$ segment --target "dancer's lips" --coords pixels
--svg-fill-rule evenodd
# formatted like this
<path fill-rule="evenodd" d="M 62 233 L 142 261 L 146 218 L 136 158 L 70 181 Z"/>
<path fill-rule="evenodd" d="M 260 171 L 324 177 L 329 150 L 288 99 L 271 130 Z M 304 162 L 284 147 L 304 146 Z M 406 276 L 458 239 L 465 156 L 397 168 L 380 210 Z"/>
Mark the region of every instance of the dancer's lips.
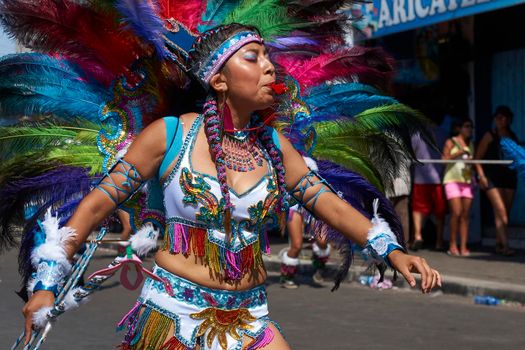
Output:
<path fill-rule="evenodd" d="M 270 88 L 275 94 L 280 95 L 286 92 L 287 90 L 287 88 L 285 84 L 283 83 L 278 83 L 275 82 L 265 85 Z"/>

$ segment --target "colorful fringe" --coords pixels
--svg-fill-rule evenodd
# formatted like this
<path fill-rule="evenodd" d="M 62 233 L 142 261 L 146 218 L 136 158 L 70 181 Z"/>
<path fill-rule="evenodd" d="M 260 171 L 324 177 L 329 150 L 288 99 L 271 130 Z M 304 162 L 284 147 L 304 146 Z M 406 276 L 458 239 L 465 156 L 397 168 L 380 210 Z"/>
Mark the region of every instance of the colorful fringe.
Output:
<path fill-rule="evenodd" d="M 163 249 L 175 254 L 181 253 L 185 255 L 192 253 L 196 256 L 204 259 L 204 264 L 208 266 L 218 275 L 224 276 L 228 279 L 233 280 L 239 280 L 248 272 L 260 267 L 263 265 L 262 252 L 269 252 L 269 248 L 268 239 L 264 236 L 257 241 L 238 252 L 233 252 L 223 247 L 217 245 L 209 240 L 207 230 L 203 228 L 198 228 L 178 223 L 169 224 L 164 244 Z"/>
<path fill-rule="evenodd" d="M 172 319 L 148 307 L 142 308 L 142 304 L 138 303 L 127 313 L 119 323 L 117 329 L 120 331 L 127 322 L 128 326 L 128 331 L 122 343 L 118 348 L 121 350 L 191 350 L 177 339 L 174 335 L 166 342 L 163 341 L 168 337 L 170 330 L 174 332 L 175 323 Z M 271 343 L 274 337 L 274 334 L 271 328 L 267 327 L 258 337 L 254 339 L 245 347 L 242 348 L 245 350 L 256 350 L 264 347 Z M 140 314 L 141 309 L 144 311 Z"/>
<path fill-rule="evenodd" d="M 177 338 L 173 336 L 166 342 L 164 341 L 168 338 L 170 329 L 173 333 L 175 325 L 172 319 L 152 309 L 147 307 L 143 309 L 143 313 L 137 317 L 137 315 L 140 311 L 141 307 L 140 303 L 137 303 L 138 307 L 136 306 L 127 314 L 119 324 L 119 329 L 127 320 L 128 324 L 128 331 L 120 348 L 124 350 L 189 350 L 186 346 L 181 343 Z"/>

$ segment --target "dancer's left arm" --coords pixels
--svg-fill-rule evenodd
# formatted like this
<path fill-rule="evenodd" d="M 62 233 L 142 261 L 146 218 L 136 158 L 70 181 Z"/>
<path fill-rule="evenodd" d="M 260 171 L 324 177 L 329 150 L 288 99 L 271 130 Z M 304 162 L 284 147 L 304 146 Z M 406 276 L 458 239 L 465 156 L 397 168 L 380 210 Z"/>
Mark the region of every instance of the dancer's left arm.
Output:
<path fill-rule="evenodd" d="M 306 165 L 302 157 L 285 137 L 279 134 L 280 148 L 283 155 L 283 162 L 286 172 L 286 184 L 288 189 L 296 198 L 301 197 L 303 205 L 318 218 L 364 248 L 368 242 L 368 234 L 373 225 L 371 221 L 367 218 L 323 184 L 316 184 L 299 193 L 297 191 L 298 187 L 310 170 Z M 398 248 L 388 254 L 387 259 L 391 266 L 401 273 L 413 288 L 417 285 L 412 273 L 421 273 L 421 289 L 423 293 L 429 293 L 436 285 L 441 286 L 441 278 L 438 272 L 430 267 L 424 258 L 408 255 Z M 315 177 L 309 179 L 314 180 L 320 180 Z"/>

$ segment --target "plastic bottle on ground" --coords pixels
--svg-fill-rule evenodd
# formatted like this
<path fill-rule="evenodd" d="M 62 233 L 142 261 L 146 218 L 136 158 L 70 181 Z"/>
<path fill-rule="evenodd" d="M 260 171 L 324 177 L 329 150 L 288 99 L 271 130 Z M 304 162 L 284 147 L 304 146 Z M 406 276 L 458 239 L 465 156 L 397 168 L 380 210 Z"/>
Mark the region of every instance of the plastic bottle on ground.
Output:
<path fill-rule="evenodd" d="M 478 295 L 474 297 L 474 303 L 476 304 L 485 305 L 489 305 L 493 306 L 498 305 L 501 303 L 501 300 L 495 297 L 491 296 L 488 296 Z"/>

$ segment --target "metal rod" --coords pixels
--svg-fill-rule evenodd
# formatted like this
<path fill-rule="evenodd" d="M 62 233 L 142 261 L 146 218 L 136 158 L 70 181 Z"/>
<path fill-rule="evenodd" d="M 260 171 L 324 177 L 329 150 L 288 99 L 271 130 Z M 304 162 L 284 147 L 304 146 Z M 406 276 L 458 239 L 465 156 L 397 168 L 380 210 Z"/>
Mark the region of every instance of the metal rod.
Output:
<path fill-rule="evenodd" d="M 92 240 L 86 240 L 85 243 L 95 243 L 99 244 L 112 243 L 128 243 L 130 241 L 118 239 L 110 239 L 98 240 L 94 239 Z"/>
<path fill-rule="evenodd" d="M 419 159 L 417 160 L 421 163 L 427 164 L 431 163 L 442 164 L 452 164 L 456 163 L 461 162 L 468 164 L 487 164 L 508 165 L 513 164 L 513 160 L 485 160 L 469 159 L 465 160 L 461 159 L 455 160 L 431 159 Z"/>

